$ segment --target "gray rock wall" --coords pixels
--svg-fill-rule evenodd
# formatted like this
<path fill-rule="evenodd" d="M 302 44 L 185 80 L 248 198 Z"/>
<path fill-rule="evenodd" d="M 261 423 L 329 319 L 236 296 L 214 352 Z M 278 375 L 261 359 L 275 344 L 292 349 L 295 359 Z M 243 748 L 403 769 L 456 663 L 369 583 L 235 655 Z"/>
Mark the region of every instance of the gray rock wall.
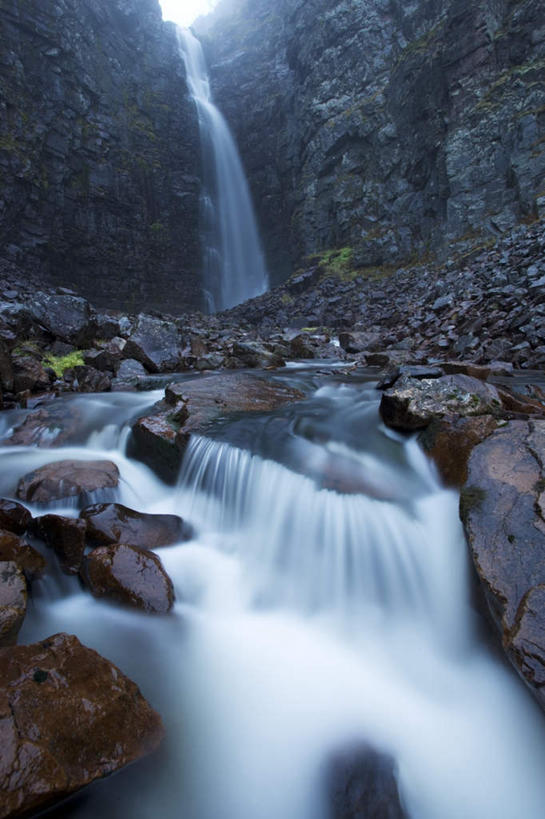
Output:
<path fill-rule="evenodd" d="M 520 220 L 530 221 L 545 213 L 545 20 L 541 0 L 295 0 L 223 0 L 216 12 L 196 25 L 208 53 L 216 99 L 234 128 L 249 177 L 273 277 L 280 279 L 303 255 L 333 247 L 351 246 L 358 266 L 393 265 L 430 254 L 444 255 L 454 241 L 460 249 L 485 243 Z"/>
<path fill-rule="evenodd" d="M 49 278 L 53 284 L 72 286 L 99 305 L 129 309 L 160 308 L 175 312 L 200 304 L 198 212 L 200 153 L 196 113 L 187 93 L 183 63 L 178 55 L 173 28 L 162 23 L 158 0 L 0 0 L 0 262 Z"/>

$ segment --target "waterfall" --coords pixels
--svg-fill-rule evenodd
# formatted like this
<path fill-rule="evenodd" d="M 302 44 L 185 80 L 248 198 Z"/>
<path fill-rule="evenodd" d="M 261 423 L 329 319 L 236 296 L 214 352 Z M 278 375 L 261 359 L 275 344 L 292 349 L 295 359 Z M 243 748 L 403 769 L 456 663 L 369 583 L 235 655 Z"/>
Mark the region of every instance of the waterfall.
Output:
<path fill-rule="evenodd" d="M 249 190 L 235 142 L 225 119 L 212 100 L 208 74 L 201 44 L 188 29 L 177 28 L 180 51 L 185 64 L 189 89 L 197 107 L 202 150 L 203 188 L 201 199 L 201 222 L 203 253 L 203 280 L 208 309 L 213 312 L 231 307 L 268 290 L 268 278 Z"/>

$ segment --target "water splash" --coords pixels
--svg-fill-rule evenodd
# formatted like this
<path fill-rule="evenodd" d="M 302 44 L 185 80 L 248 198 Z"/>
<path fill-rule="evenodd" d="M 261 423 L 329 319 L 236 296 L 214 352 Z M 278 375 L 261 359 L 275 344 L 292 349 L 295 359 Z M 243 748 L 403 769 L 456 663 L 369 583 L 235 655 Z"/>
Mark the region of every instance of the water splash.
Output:
<path fill-rule="evenodd" d="M 188 29 L 177 28 L 177 34 L 180 51 L 185 63 L 189 89 L 197 107 L 202 148 L 203 190 L 201 201 L 201 220 L 203 251 L 203 276 L 205 297 L 210 312 L 226 309 L 265 292 L 268 288 L 268 278 L 249 190 L 235 142 L 223 115 L 213 103 L 205 60 L 201 44 Z"/>

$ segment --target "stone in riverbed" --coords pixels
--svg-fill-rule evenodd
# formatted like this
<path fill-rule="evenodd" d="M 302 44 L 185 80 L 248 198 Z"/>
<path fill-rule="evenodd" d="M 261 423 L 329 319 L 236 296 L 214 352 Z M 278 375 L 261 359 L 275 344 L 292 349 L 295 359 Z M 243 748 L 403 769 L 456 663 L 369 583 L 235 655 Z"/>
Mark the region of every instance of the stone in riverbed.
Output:
<path fill-rule="evenodd" d="M 179 365 L 181 354 L 181 348 L 179 332 L 174 323 L 154 318 L 144 314 L 140 314 L 124 349 L 125 358 L 132 358 L 141 362 L 151 372 L 167 372 L 174 371 Z"/>
<path fill-rule="evenodd" d="M 84 461 L 64 460 L 47 464 L 23 476 L 19 481 L 16 494 L 18 498 L 34 503 L 49 503 L 55 500 L 76 497 L 82 501 L 90 494 L 97 491 L 112 491 L 118 486 L 119 478 L 119 471 L 116 465 L 109 461 Z"/>
<path fill-rule="evenodd" d="M 113 504 L 95 504 L 87 507 L 80 512 L 81 522 L 85 524 L 89 541 L 99 545 L 107 545 L 115 543 L 125 543 L 141 549 L 154 549 L 187 540 L 192 536 L 191 527 L 176 515 L 142 513 L 122 505 Z"/>
<path fill-rule="evenodd" d="M 65 574 L 78 574 L 82 562 L 85 546 L 86 525 L 84 521 L 52 514 L 47 514 L 34 519 L 33 526 L 33 533 L 45 542 L 49 547 L 53 549 L 60 563 L 62 570 Z"/>
<path fill-rule="evenodd" d="M 467 464 L 473 448 L 480 443 L 498 428 L 498 420 L 490 415 L 473 417 L 446 416 L 432 420 L 428 427 L 420 434 L 419 440 L 426 452 L 434 461 L 445 485 L 453 487 L 461 487 L 467 479 Z"/>
<path fill-rule="evenodd" d="M 15 561 L 1 561 L 0 566 L 0 647 L 16 644 L 18 633 L 23 623 L 26 614 L 27 598 L 27 584 L 23 573 Z"/>
<path fill-rule="evenodd" d="M 74 635 L 57 634 L 39 643 L 0 650 L 0 812 L 0 816 L 17 817 L 36 813 L 92 782 L 114 772 L 156 749 L 165 734 L 161 719 L 142 696 L 137 686 L 114 665 L 80 643 Z"/>
<path fill-rule="evenodd" d="M 28 527 L 32 519 L 32 515 L 23 505 L 8 499 L 0 499 L 0 528 L 6 530 L 12 531 L 16 534 L 23 534 Z"/>
<path fill-rule="evenodd" d="M 462 492 L 460 505 L 461 515 L 477 572 L 494 622 L 501 636 L 503 646 L 515 667 L 531 687 L 541 705 L 545 708 L 545 624 L 538 604 L 544 600 L 545 571 L 545 421 L 512 421 L 498 430 L 474 449 L 469 461 L 467 482 Z"/>
<path fill-rule="evenodd" d="M 46 567 L 46 562 L 43 556 L 35 549 L 15 534 L 6 530 L 0 530 L 0 562 L 5 561 L 10 561 L 16 563 L 19 568 L 23 571 L 27 579 L 31 581 L 40 577 L 44 574 Z"/>
<path fill-rule="evenodd" d="M 364 746 L 336 754 L 330 761 L 326 770 L 326 786 L 330 808 L 329 819 L 393 819 L 409 819 L 402 806 L 396 778 L 394 760 L 388 755 L 379 753 L 370 747 Z"/>
<path fill-rule="evenodd" d="M 101 546 L 93 550 L 84 560 L 81 573 L 82 579 L 95 597 L 105 598 L 137 608 L 151 614 L 165 614 L 170 611 L 174 602 L 174 592 L 172 582 L 164 569 L 160 560 L 153 552 L 146 552 L 127 544 L 116 544 Z"/>

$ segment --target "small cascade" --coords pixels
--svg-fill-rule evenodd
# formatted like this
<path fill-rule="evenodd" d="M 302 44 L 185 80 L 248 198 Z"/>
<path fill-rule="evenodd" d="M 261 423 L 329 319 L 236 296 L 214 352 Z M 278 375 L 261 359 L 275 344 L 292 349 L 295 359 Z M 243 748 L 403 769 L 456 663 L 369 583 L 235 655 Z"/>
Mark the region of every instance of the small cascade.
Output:
<path fill-rule="evenodd" d="M 201 221 L 203 252 L 203 277 L 205 294 L 209 311 L 214 312 L 232 307 L 267 290 L 268 278 L 249 190 L 235 142 L 225 119 L 212 100 L 208 75 L 201 44 L 188 29 L 177 28 L 180 51 L 185 63 L 189 88 L 197 107 L 202 148 L 203 186 L 201 201 Z"/>

